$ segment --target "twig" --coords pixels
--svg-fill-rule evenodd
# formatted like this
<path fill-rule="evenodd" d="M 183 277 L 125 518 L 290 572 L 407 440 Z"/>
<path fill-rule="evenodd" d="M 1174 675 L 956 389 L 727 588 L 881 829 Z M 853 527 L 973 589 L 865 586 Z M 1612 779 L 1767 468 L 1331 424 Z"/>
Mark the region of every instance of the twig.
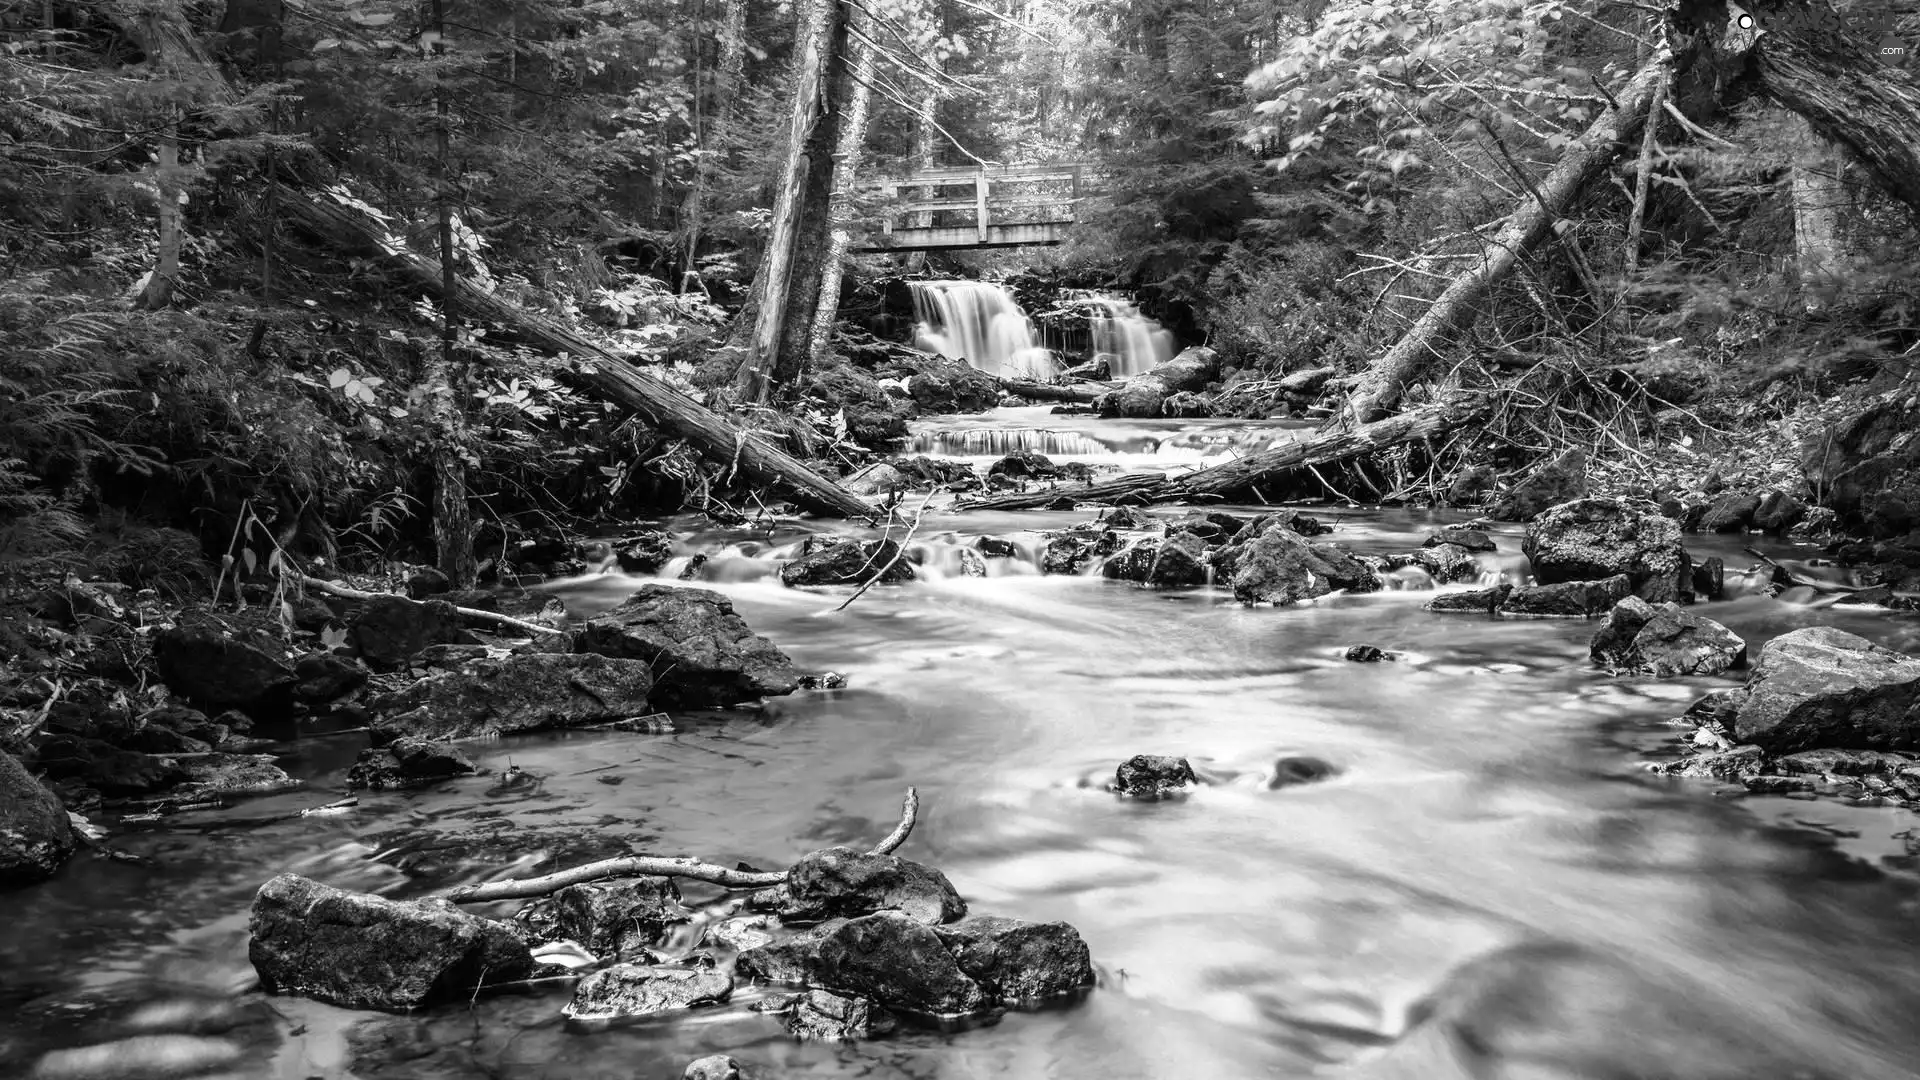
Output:
<path fill-rule="evenodd" d="M 462 886 L 435 893 L 432 897 L 456 904 L 480 903 L 543 896 L 571 885 L 613 877 L 650 876 L 678 877 L 734 888 L 761 888 L 785 883 L 789 871 L 747 871 L 725 867 L 686 857 L 626 856 L 594 862 L 542 876 Z M 917 821 L 918 801 L 916 788 L 909 787 L 903 803 L 901 821 L 870 853 L 878 855 L 890 854 L 905 842 Z"/>
<path fill-rule="evenodd" d="M 882 88 L 850 71 L 846 71 L 850 78 L 897 105 L 912 115 L 925 121 L 946 138 L 958 150 L 977 164 L 984 166 L 991 164 L 976 155 L 966 147 L 928 112 L 913 106 L 898 94 Z"/>
<path fill-rule="evenodd" d="M 1019 32 L 1025 34 L 1050 47 L 1056 47 L 1057 43 L 1005 15 L 968 0 L 953 0 L 962 6 L 972 9 L 1004 23 Z"/>
<path fill-rule="evenodd" d="M 888 572 L 904 558 L 906 551 L 906 542 L 911 540 L 934 493 L 929 491 L 916 511 L 913 519 L 906 533 L 895 545 L 896 549 L 893 558 L 834 610 L 838 612 L 849 606 L 875 584 L 884 578 Z"/>
<path fill-rule="evenodd" d="M 464 618 L 510 627 L 532 633 L 554 635 L 565 634 L 564 630 L 525 621 L 497 613 L 463 607 L 455 606 L 454 610 Z M 302 584 L 347 599 L 370 600 L 399 594 L 374 592 L 355 589 L 304 574 L 290 573 L 289 575 Z"/>

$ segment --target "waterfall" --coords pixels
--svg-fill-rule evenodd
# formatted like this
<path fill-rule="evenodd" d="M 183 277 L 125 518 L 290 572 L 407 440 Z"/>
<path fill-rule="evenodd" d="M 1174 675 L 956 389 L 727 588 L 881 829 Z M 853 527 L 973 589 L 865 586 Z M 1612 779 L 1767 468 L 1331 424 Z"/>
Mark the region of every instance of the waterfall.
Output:
<path fill-rule="evenodd" d="M 1094 309 L 1089 318 L 1093 355 L 1108 355 L 1112 377 L 1121 378 L 1141 374 L 1170 360 L 1173 352 L 1173 335 L 1156 321 L 1144 316 L 1133 303 L 1125 299 L 1098 293 L 1082 293 L 1072 298 Z"/>
<path fill-rule="evenodd" d="M 915 337 L 915 346 L 969 363 L 973 368 L 999 377 L 1051 378 L 1056 366 L 1052 352 L 1036 345 L 1030 323 L 1009 294 L 1001 286 L 971 280 L 913 282 L 912 287 L 918 321 Z"/>

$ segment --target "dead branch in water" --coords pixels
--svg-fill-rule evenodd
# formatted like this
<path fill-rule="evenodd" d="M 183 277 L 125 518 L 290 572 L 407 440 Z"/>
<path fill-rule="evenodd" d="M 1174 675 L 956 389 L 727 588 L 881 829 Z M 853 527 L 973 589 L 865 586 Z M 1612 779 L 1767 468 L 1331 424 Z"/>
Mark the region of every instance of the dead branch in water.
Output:
<path fill-rule="evenodd" d="M 841 604 L 833 610 L 839 612 L 849 606 L 875 584 L 884 578 L 905 556 L 907 542 L 911 540 L 918 528 L 928 504 L 933 496 L 931 491 L 923 499 L 903 537 L 896 543 L 893 557 Z"/>
<path fill-rule="evenodd" d="M 481 903 L 543 896 L 572 885 L 615 877 L 654 876 L 677 877 L 720 885 L 729 888 L 759 888 L 783 884 L 789 871 L 749 871 L 729 868 L 687 857 L 639 856 L 611 858 L 532 878 L 512 879 L 453 888 L 436 893 L 433 897 L 457 904 Z M 894 829 L 870 851 L 875 855 L 889 855 L 906 841 L 918 819 L 918 791 L 910 786 L 903 801 L 901 819 Z"/>
<path fill-rule="evenodd" d="M 497 613 L 477 609 L 454 606 L 454 610 L 464 618 L 487 622 L 536 634 L 558 635 L 567 632 L 560 629 L 533 623 Z M 289 575 L 302 584 L 346 599 L 369 600 L 400 594 L 373 592 L 350 588 L 333 582 L 303 574 Z"/>

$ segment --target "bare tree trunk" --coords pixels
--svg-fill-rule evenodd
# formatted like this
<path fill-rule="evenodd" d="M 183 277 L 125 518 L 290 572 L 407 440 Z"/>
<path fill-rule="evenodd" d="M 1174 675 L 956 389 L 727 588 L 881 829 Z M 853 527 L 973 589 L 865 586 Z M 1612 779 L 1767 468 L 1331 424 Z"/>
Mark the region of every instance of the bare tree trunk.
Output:
<path fill-rule="evenodd" d="M 819 273 L 830 224 L 828 217 L 835 173 L 833 157 L 841 115 L 833 106 L 847 95 L 832 93 L 841 83 L 852 83 L 837 55 L 846 47 L 848 6 L 838 0 L 801 0 L 796 12 L 797 42 L 794 86 L 786 163 L 774 211 L 772 234 L 756 280 L 754 333 L 733 382 L 740 401 L 765 402 L 797 373 L 803 361 L 818 300 Z"/>
<path fill-rule="evenodd" d="M 820 278 L 818 298 L 805 356 L 809 367 L 818 363 L 828 350 L 838 310 L 845 261 L 851 245 L 851 199 L 855 175 L 860 167 L 869 120 L 874 61 L 871 50 L 860 37 L 848 36 L 847 47 L 852 76 L 835 150 L 836 180 L 829 211 L 831 234 Z M 863 8 L 850 8 L 848 15 L 850 29 L 867 37 L 872 36 L 871 17 Z"/>
<path fill-rule="evenodd" d="M 437 186 L 438 244 L 442 288 L 440 292 L 441 339 L 437 357 L 429 361 L 423 373 L 426 409 L 433 440 L 434 497 L 433 522 L 438 567 L 457 589 L 471 588 L 477 579 L 477 565 L 473 550 L 473 526 L 461 448 L 464 435 L 462 381 L 456 358 L 458 297 L 453 226 L 453 192 L 449 110 L 441 74 L 436 70 L 434 95 L 438 165 Z M 437 39 L 433 47 L 436 58 L 444 53 L 444 0 L 433 0 L 432 13 Z"/>
<path fill-rule="evenodd" d="M 1812 131 L 1804 118 L 1793 117 L 1791 177 L 1797 272 L 1802 286 L 1816 286 L 1834 282 L 1843 277 L 1851 257 L 1850 224 L 1855 209 L 1851 193 L 1841 177 L 1846 161 L 1836 147 Z M 1806 295 L 1809 308 L 1820 306 L 1811 289 Z"/>
<path fill-rule="evenodd" d="M 1397 404 L 1406 386 L 1448 338 L 1468 329 L 1478 314 L 1478 303 L 1515 267 L 1519 258 L 1552 235 L 1560 212 L 1586 184 L 1596 177 L 1640 130 L 1656 88 L 1670 76 L 1670 61 L 1663 51 L 1637 73 L 1609 108 L 1573 143 L 1543 181 L 1527 195 L 1500 233 L 1485 247 L 1478 261 L 1454 279 L 1393 347 L 1371 365 L 1349 401 L 1344 421 L 1357 424 L 1375 420 Z"/>
<path fill-rule="evenodd" d="M 170 301 L 180 270 L 182 223 L 180 174 L 176 116 L 159 137 L 157 159 L 153 173 L 157 204 L 157 248 L 155 264 L 146 281 L 137 302 L 138 307 L 151 311 L 163 310 Z"/>
<path fill-rule="evenodd" d="M 719 53 L 711 101 L 707 105 L 711 119 L 701 141 L 702 153 L 697 162 L 694 179 L 681 207 L 680 218 L 684 232 L 684 264 L 677 291 L 684 292 L 697 277 L 698 248 L 702 229 L 706 195 L 718 157 L 729 153 L 735 105 L 744 71 L 746 0 L 721 0 L 723 6 L 719 40 Z"/>

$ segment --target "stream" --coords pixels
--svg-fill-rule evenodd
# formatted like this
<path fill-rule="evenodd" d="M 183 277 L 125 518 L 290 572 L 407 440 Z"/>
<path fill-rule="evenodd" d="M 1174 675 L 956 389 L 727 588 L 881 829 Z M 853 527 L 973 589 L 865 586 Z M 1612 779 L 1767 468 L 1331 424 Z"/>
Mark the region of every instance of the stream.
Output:
<path fill-rule="evenodd" d="M 727 1052 L 764 1077 L 1352 1078 L 1570 1080 L 1920 1076 L 1920 952 L 1909 810 L 1746 794 L 1647 774 L 1645 761 L 1677 750 L 1672 718 L 1704 692 L 1739 680 L 1613 678 L 1588 664 L 1589 622 L 1427 614 L 1419 590 L 1333 598 L 1291 609 L 1242 609 L 1221 589 L 1160 593 L 1091 576 L 1042 576 L 1025 559 L 993 559 L 987 578 L 943 574 L 948 552 L 990 534 L 1034 550 L 1038 531 L 1089 519 L 1089 512 L 928 515 L 917 532 L 922 580 L 868 591 L 784 589 L 774 575 L 782 548 L 824 524 L 792 522 L 768 534 L 669 522 L 687 552 L 712 552 L 701 576 L 805 669 L 845 673 L 848 687 L 771 700 L 763 711 L 680 714 L 660 733 L 556 732 L 476 744 L 485 773 L 419 792 L 366 792 L 348 813 L 301 818 L 297 811 L 338 798 L 363 734 L 311 735 L 289 744 L 286 765 L 307 790 L 116 830 L 112 844 L 143 862 L 80 857 L 52 883 L 9 895 L 10 929 L 0 942 L 0 1071 L 23 1049 L 60 1041 L 114 997 L 219 996 L 247 987 L 245 911 L 255 888 L 280 869 L 394 896 L 633 849 L 776 867 L 827 844 L 869 844 L 890 829 L 908 784 L 922 793 L 922 821 L 902 854 L 944 869 L 974 911 L 1072 923 L 1089 943 L 1102 982 L 1082 1000 L 964 1030 L 911 1029 L 865 1044 L 800 1044 L 746 1005 L 764 992 L 741 986 L 732 1005 L 653 1022 L 573 1027 L 560 1020 L 566 985 L 539 986 L 400 1018 L 352 1012 L 289 997 L 261 1001 L 250 1074 L 279 1077 L 674 1078 L 690 1058 Z M 1117 426 L 1021 413 L 919 429 L 920 451 L 984 460 L 1026 441 L 1063 459 L 1158 468 L 1190 465 L 1274 435 L 1274 426 L 1169 421 Z M 1920 625 L 1871 609 L 1809 608 L 1752 594 L 1700 608 L 1758 646 L 1796 626 L 1835 624 L 1895 648 L 1920 648 Z M 1184 755 L 1215 781 L 1177 802 L 1125 803 L 1103 789 L 1118 762 L 1141 752 Z M 1405 551 L 1460 514 L 1312 508 L 1357 552 Z M 576 617 L 610 608 L 644 580 L 615 573 L 555 585 Z M 1312 754 L 1342 770 L 1327 782 L 1269 790 L 1276 757 Z M 1499 526 L 1489 575 L 1521 573 L 1520 526 Z M 1746 568 L 1741 538 L 1693 536 L 1689 548 Z M 1349 664 L 1340 654 L 1361 641 L 1406 654 L 1393 664 Z M 689 901 L 712 900 L 719 890 L 687 885 Z"/>

